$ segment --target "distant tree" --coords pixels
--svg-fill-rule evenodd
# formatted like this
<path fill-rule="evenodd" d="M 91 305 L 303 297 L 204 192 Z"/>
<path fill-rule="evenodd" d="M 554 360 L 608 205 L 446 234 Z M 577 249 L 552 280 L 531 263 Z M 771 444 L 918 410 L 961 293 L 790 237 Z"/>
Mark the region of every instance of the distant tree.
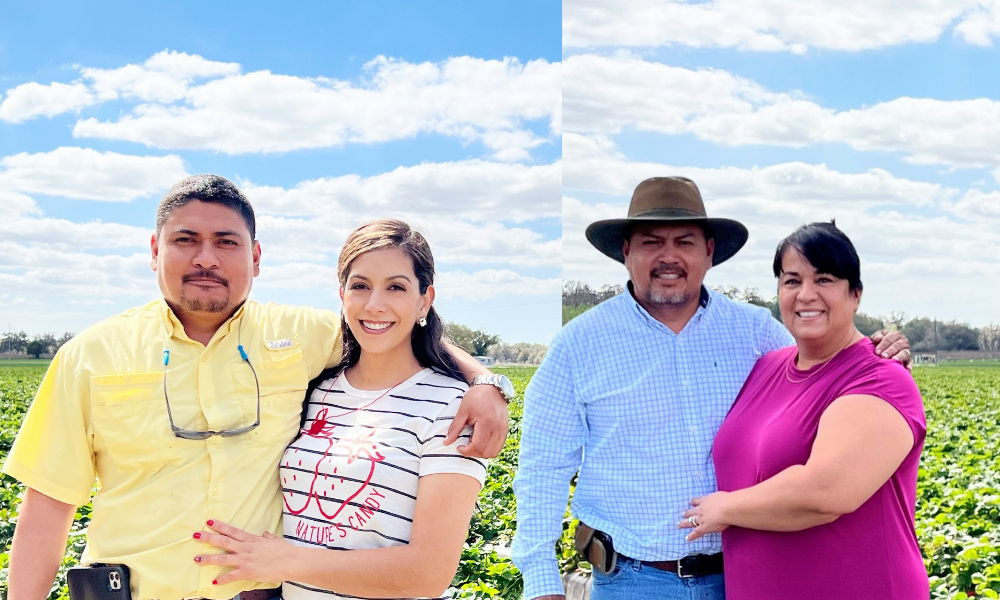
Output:
<path fill-rule="evenodd" d="M 854 323 L 856 328 L 865 336 L 870 336 L 874 333 L 885 328 L 884 320 L 880 317 L 871 316 L 861 312 L 857 312 L 854 317 Z"/>
<path fill-rule="evenodd" d="M 445 335 L 451 343 L 462 348 L 469 353 L 473 353 L 474 347 L 472 341 L 476 333 L 470 328 L 461 324 L 449 322 L 445 324 Z"/>
<path fill-rule="evenodd" d="M 2 343 L 0 347 L 5 352 L 21 353 L 26 351 L 26 348 L 29 341 L 29 337 L 25 331 L 11 333 L 4 336 Z"/>
<path fill-rule="evenodd" d="M 624 289 L 621 285 L 604 285 L 599 290 L 594 290 L 585 283 L 577 281 L 571 280 L 564 282 L 563 287 L 562 302 L 564 306 L 592 306 L 623 293 Z"/>
<path fill-rule="evenodd" d="M 767 308 L 775 319 L 781 322 L 780 310 L 776 296 L 768 300 L 763 297 L 757 288 L 752 287 L 748 287 L 741 289 L 731 285 L 727 285 L 713 288 L 713 290 L 739 302 L 743 302 Z"/>
<path fill-rule="evenodd" d="M 39 359 L 41 354 L 46 352 L 47 348 L 41 340 L 35 339 L 29 342 L 26 346 L 26 353 Z"/>
<path fill-rule="evenodd" d="M 989 352 L 995 357 L 1000 351 L 1000 326 L 991 322 L 987 325 L 980 328 L 978 340 L 979 344 L 979 350 Z"/>
<path fill-rule="evenodd" d="M 954 321 L 940 322 L 925 318 L 918 318 L 906 322 L 900 329 L 910 342 L 912 349 L 917 352 L 950 351 L 975 350 L 979 349 L 979 332 L 966 324 Z"/>
<path fill-rule="evenodd" d="M 909 341 L 911 345 L 911 349 L 916 352 L 933 352 L 936 348 L 935 344 L 936 342 L 934 326 L 934 322 L 930 319 L 924 318 L 916 318 L 902 324 L 899 329 Z M 889 318 L 895 325 L 899 322 L 893 317 L 900 313 L 892 312 Z M 937 349 L 943 349 L 938 343 Z"/>
<path fill-rule="evenodd" d="M 527 364 L 540 364 L 547 351 L 547 346 L 540 344 L 522 343 L 512 344 L 514 345 L 501 343 L 490 346 L 488 350 L 487 355 L 500 362 Z"/>
<path fill-rule="evenodd" d="M 54 353 L 58 343 L 54 333 L 43 333 L 45 334 L 36 335 L 34 339 L 37 340 L 43 344 L 45 348 L 45 353 Z"/>
<path fill-rule="evenodd" d="M 474 356 L 486 356 L 489 347 L 493 345 L 501 343 L 501 337 L 481 330 L 474 330 L 466 326 L 455 323 L 446 323 L 445 328 L 445 334 L 452 343 L 462 348 Z"/>
<path fill-rule="evenodd" d="M 977 330 L 964 323 L 960 323 L 953 321 L 938 325 L 938 334 L 940 339 L 939 348 L 948 351 L 979 350 L 979 335 Z"/>
<path fill-rule="evenodd" d="M 71 332 L 66 332 L 61 337 L 56 340 L 55 345 L 54 352 L 58 350 L 75 336 L 75 334 Z"/>

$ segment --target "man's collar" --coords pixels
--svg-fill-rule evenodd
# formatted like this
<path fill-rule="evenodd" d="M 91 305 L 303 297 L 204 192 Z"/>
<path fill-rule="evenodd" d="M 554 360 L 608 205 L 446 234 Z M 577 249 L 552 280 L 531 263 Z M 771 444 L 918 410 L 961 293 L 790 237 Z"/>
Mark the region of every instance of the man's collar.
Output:
<path fill-rule="evenodd" d="M 173 337 L 178 333 L 182 333 L 187 337 L 182 323 L 174 312 L 164 298 L 161 297 L 158 303 L 158 311 L 163 322 L 168 336 Z M 225 333 L 230 333 L 233 327 L 243 315 L 246 309 L 246 305 L 249 300 L 245 300 L 229 319 L 228 319 L 220 325 L 220 329 L 225 328 Z"/>
<path fill-rule="evenodd" d="M 711 303 L 711 296 L 706 287 L 702 284 L 700 295 L 698 308 L 690 320 L 699 321 Z M 628 281 L 626 287 L 629 296 L 637 311 L 646 318 L 652 322 L 661 323 L 646 310 L 637 300 L 634 293 L 633 283 Z"/>

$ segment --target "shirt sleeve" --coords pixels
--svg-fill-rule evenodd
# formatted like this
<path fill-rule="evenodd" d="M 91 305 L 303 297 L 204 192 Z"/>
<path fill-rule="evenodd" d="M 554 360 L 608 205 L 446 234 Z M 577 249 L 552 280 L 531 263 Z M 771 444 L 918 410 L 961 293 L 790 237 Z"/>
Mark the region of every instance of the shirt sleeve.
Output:
<path fill-rule="evenodd" d="M 850 395 L 868 395 L 877 397 L 895 408 L 907 423 L 913 433 L 915 446 L 922 445 L 926 434 L 926 418 L 921 394 L 910 373 L 900 364 L 894 360 L 877 358 L 879 362 L 855 379 L 842 391 L 841 396 Z"/>
<path fill-rule="evenodd" d="M 565 328 L 553 342 L 549 351 L 526 388 L 519 455 L 519 465 L 514 482 L 518 516 L 518 525 L 512 545 L 512 558 L 524 577 L 524 598 L 529 599 L 544 595 L 564 593 L 555 547 L 562 534 L 562 524 L 568 500 L 570 480 L 580 467 L 586 431 L 584 420 L 575 400 L 571 361 L 564 344 Z"/>
<path fill-rule="evenodd" d="M 766 316 L 762 325 L 760 339 L 759 339 L 761 355 L 793 345 L 795 341 L 783 324 L 771 316 Z"/>
<path fill-rule="evenodd" d="M 457 451 L 458 446 L 468 443 L 472 428 L 467 426 L 457 440 L 448 446 L 443 444 L 444 439 L 463 398 L 460 392 L 456 392 L 457 397 L 450 402 L 437 417 L 428 430 L 428 436 L 421 445 L 421 454 L 419 470 L 419 476 L 446 473 L 453 473 L 469 475 L 477 480 L 481 486 L 485 483 L 487 460 L 466 457 Z"/>
<path fill-rule="evenodd" d="M 341 360 L 343 343 L 341 329 L 341 318 L 339 313 L 327 310 L 311 309 L 303 324 L 298 328 L 303 342 L 303 357 L 307 365 L 310 380 L 316 377 L 325 369 L 338 365 Z"/>
<path fill-rule="evenodd" d="M 89 375 L 78 371 L 74 350 L 78 345 L 71 342 L 59 350 L 51 363 L 21 426 L 12 448 L 3 466 L 3 472 L 17 479 L 25 485 L 61 502 L 77 506 L 89 502 L 96 475 L 93 457 L 93 438 L 89 427 L 90 383 Z"/>

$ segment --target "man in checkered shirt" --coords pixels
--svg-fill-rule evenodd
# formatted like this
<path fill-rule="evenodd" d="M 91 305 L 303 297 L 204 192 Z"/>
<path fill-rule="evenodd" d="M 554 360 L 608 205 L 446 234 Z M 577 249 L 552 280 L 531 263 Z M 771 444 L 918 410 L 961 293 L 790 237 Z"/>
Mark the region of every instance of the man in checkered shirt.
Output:
<path fill-rule="evenodd" d="M 792 337 L 767 309 L 733 301 L 702 286 L 706 270 L 732 257 L 749 238 L 745 226 L 733 220 L 708 218 L 698 188 L 689 179 L 674 177 L 644 180 L 634 191 L 627 219 L 600 221 L 588 226 L 587 238 L 600 252 L 626 265 L 630 279 L 627 292 L 598 305 L 563 327 L 526 390 L 519 467 L 514 484 L 518 509 L 518 526 L 513 545 L 513 559 L 524 575 L 524 598 L 557 599 L 564 594 L 554 546 L 561 535 L 570 482 L 579 473 L 571 511 L 584 525 L 597 531 L 588 551 L 602 540 L 614 549 L 601 564 L 595 564 L 591 597 L 595 600 L 649 598 L 724 599 L 720 534 L 709 534 L 689 543 L 677 525 L 690 500 L 716 491 L 715 473 L 710 453 L 714 436 L 754 364 L 765 353 L 793 344 Z M 893 356 L 909 347 L 904 337 L 876 333 L 877 352 Z"/>

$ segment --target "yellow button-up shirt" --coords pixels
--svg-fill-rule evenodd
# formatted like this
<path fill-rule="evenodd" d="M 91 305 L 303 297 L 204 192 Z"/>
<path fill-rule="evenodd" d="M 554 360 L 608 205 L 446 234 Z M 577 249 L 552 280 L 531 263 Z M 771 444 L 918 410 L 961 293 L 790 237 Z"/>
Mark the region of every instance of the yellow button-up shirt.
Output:
<path fill-rule="evenodd" d="M 276 470 L 284 449 L 297 433 L 305 388 L 325 368 L 339 362 L 341 346 L 340 317 L 329 311 L 248 301 L 219 329 L 206 347 L 190 339 L 166 303 L 161 299 L 96 324 L 69 341 L 53 359 L 2 470 L 45 495 L 78 506 L 90 500 L 95 477 L 99 481 L 83 561 L 125 564 L 130 568 L 133 599 L 229 598 L 246 589 L 275 584 L 240 582 L 213 587 L 221 568 L 196 565 L 193 556 L 218 551 L 193 539 L 191 533 L 203 529 L 207 519 L 219 519 L 256 534 L 279 531 L 282 499 Z M 166 384 L 175 425 L 193 430 L 235 429 L 254 423 L 258 399 L 253 373 L 238 353 L 241 343 L 259 380 L 261 423 L 254 431 L 236 437 L 189 440 L 176 437 L 170 429 L 164 393 L 164 350 L 170 353 Z"/>

